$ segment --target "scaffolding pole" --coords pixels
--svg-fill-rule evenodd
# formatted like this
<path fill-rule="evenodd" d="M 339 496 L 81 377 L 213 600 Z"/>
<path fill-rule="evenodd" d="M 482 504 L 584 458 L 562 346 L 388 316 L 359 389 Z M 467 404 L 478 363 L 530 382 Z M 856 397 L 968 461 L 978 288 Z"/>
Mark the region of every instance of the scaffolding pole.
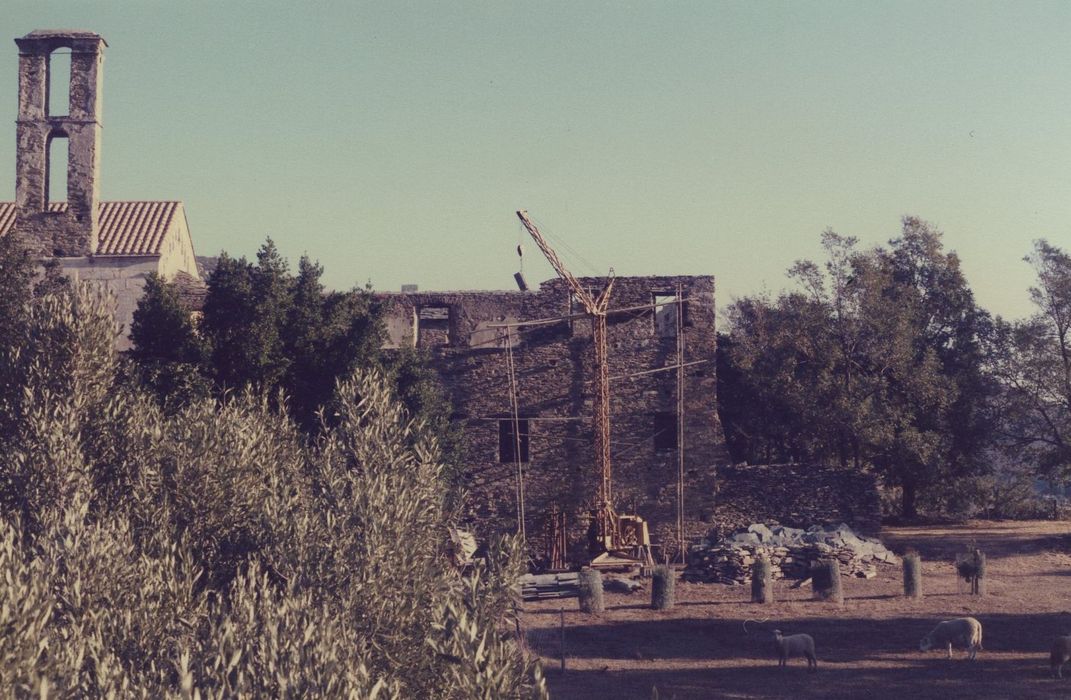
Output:
<path fill-rule="evenodd" d="M 561 316 L 523 321 L 510 321 L 486 324 L 486 328 L 497 328 L 516 327 L 537 326 L 553 324 L 568 320 L 575 320 L 590 316 L 587 312 L 579 312 Z M 605 310 L 606 315 L 610 315 L 655 309 L 676 303 L 672 301 L 632 306 Z"/>
<path fill-rule="evenodd" d="M 677 300 L 676 312 L 677 388 L 677 441 L 678 463 L 677 496 L 677 528 L 678 552 L 681 563 L 684 563 L 684 476 L 685 470 L 684 419 L 684 326 L 683 319 L 684 305 L 682 284 L 678 283 L 676 292 Z"/>
<path fill-rule="evenodd" d="M 519 410 L 518 405 L 516 375 L 512 349 L 513 345 L 511 329 L 507 328 L 507 368 L 509 377 L 510 397 L 514 446 L 513 448 L 516 471 L 517 514 L 518 524 L 517 531 L 523 541 L 526 545 L 525 502 L 521 446 L 521 439 L 519 429 Z"/>

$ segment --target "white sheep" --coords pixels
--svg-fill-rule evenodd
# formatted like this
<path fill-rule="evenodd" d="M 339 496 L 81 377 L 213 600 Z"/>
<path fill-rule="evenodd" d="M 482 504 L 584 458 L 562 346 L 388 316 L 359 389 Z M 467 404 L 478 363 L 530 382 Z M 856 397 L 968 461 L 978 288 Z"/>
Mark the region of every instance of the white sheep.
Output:
<path fill-rule="evenodd" d="M 774 639 L 778 650 L 779 660 L 778 667 L 787 667 L 787 659 L 796 656 L 806 657 L 809 671 L 817 672 L 817 662 L 815 652 L 815 644 L 813 638 L 807 634 L 796 634 L 788 636 L 783 636 L 781 630 L 773 630 Z"/>
<path fill-rule="evenodd" d="M 1054 637 L 1050 658 L 1052 674 L 1055 678 L 1062 678 L 1062 665 L 1071 659 L 1071 635 Z"/>
<path fill-rule="evenodd" d="M 919 647 L 920 651 L 927 651 L 934 647 L 943 647 L 947 645 L 948 651 L 948 658 L 952 659 L 952 648 L 953 644 L 964 647 L 968 650 L 968 659 L 974 660 L 978 650 L 982 650 L 982 627 L 980 622 L 972 617 L 965 617 L 940 622 L 935 628 L 920 641 Z"/>

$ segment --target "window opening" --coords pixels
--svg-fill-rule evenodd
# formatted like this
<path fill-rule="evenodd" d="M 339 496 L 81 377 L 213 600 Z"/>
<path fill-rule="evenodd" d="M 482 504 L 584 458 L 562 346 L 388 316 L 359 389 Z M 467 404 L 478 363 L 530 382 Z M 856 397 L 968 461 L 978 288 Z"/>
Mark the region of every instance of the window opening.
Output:
<path fill-rule="evenodd" d="M 653 316 L 655 332 L 660 338 L 676 338 L 678 298 L 674 292 L 656 292 L 652 296 L 655 307 Z M 690 327 L 689 303 L 685 300 L 681 303 L 682 319 L 682 327 Z"/>
<path fill-rule="evenodd" d="M 522 418 L 517 421 L 518 433 L 515 437 L 513 419 L 505 419 L 499 420 L 499 463 L 529 462 L 529 419 Z M 519 461 L 516 457 L 516 451 L 519 441 Z"/>
<path fill-rule="evenodd" d="M 665 451 L 676 450 L 678 446 L 677 441 L 677 414 L 669 412 L 661 412 L 654 414 L 654 449 L 657 451 Z"/>
<path fill-rule="evenodd" d="M 62 48 L 54 51 L 49 55 L 47 78 L 48 91 L 46 112 L 48 116 L 68 116 L 70 111 L 71 61 L 71 53 L 69 48 Z"/>
<path fill-rule="evenodd" d="M 450 312 L 450 307 L 445 305 L 437 305 L 435 306 L 425 306 L 420 308 L 418 315 L 418 322 L 421 329 L 428 330 L 449 330 Z"/>
<path fill-rule="evenodd" d="M 50 138 L 48 149 L 48 162 L 46 166 L 47 176 L 47 183 L 46 202 L 66 202 L 68 198 L 68 179 L 69 139 L 65 136 L 54 136 Z"/>
<path fill-rule="evenodd" d="M 416 331 L 414 339 L 416 347 L 439 347 L 451 344 L 451 322 L 452 310 L 449 305 L 435 304 L 419 307 L 415 312 L 415 321 Z"/>

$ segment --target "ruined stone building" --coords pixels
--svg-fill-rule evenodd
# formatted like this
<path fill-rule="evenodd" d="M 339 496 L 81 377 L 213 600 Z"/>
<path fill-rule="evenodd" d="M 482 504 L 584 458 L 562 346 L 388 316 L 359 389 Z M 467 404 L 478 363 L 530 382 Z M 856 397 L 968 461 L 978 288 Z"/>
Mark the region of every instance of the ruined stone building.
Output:
<path fill-rule="evenodd" d="M 469 497 L 467 516 L 482 539 L 493 532 L 518 530 L 518 466 L 524 493 L 525 529 L 530 552 L 539 560 L 551 510 L 565 512 L 569 558 L 576 563 L 586 555 L 586 520 L 599 480 L 593 450 L 594 354 L 590 321 L 563 279 L 544 282 L 537 291 L 408 292 L 379 294 L 386 311 L 388 346 L 424 349 L 451 397 L 462 436 L 460 462 Z M 607 315 L 613 505 L 619 514 L 637 514 L 648 522 L 655 544 L 671 555 L 677 548 L 678 469 L 683 456 L 683 542 L 699 540 L 712 531 L 727 534 L 756 521 L 806 527 L 816 524 L 846 522 L 866 533 L 880 526 L 880 504 L 874 475 L 820 465 L 730 465 L 717 408 L 715 289 L 713 276 L 616 277 Z M 596 292 L 605 288 L 606 278 L 581 278 L 581 285 Z M 516 423 L 511 394 L 516 396 Z M 676 300 L 683 301 L 678 319 Z"/>
<path fill-rule="evenodd" d="M 586 549 L 584 516 L 591 505 L 597 482 L 592 447 L 593 354 L 590 325 L 563 280 L 550 280 L 537 291 L 384 293 L 389 341 L 394 347 L 415 346 L 428 352 L 454 402 L 455 420 L 463 427 L 462 462 L 469 490 L 470 516 L 481 532 L 516 529 L 518 513 L 518 461 L 523 479 L 526 530 L 535 550 L 548 512 L 555 506 L 566 512 L 570 558 L 582 557 Z M 681 277 L 618 277 L 613 288 L 608 319 L 608 359 L 611 382 L 611 445 L 614 503 L 619 513 L 636 513 L 648 521 L 656 541 L 671 545 L 675 539 L 679 458 L 683 449 L 685 536 L 705 535 L 713 509 L 715 467 L 727 459 L 716 404 L 714 279 L 710 276 Z M 515 435 L 509 361 L 513 360 L 518 419 Z M 678 378 L 678 325 L 683 338 L 683 376 Z M 601 291 L 607 280 L 587 277 L 580 284 Z M 676 316 L 678 289 L 684 302 L 681 321 Z M 683 420 L 683 444 L 679 444 L 678 420 Z"/>
<path fill-rule="evenodd" d="M 130 346 L 126 336 L 148 273 L 155 272 L 167 279 L 200 280 L 184 209 L 181 201 L 100 201 L 100 169 L 101 155 L 104 39 L 91 31 L 38 30 L 16 40 L 19 52 L 16 185 L 15 202 L 0 202 L 0 235 L 13 233 L 21 237 L 42 259 L 57 259 L 65 273 L 74 279 L 94 281 L 115 294 L 117 320 L 125 329 L 119 348 Z M 54 63 L 58 56 L 70 53 L 68 100 L 52 104 Z M 50 192 L 50 170 L 66 160 L 66 195 Z"/>

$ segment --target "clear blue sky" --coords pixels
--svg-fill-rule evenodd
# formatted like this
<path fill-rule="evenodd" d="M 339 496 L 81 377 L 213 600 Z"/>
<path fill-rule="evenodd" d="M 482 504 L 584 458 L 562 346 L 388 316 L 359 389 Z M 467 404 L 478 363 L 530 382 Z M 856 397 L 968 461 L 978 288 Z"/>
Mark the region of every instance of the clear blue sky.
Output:
<path fill-rule="evenodd" d="M 73 27 L 96 31 L 106 37 L 103 174 L 104 199 L 184 199 L 198 254 L 252 254 L 267 235 L 294 261 L 304 252 L 324 263 L 327 283 L 339 289 L 368 281 L 387 291 L 411 281 L 423 289 L 512 288 L 519 228 L 512 211 L 522 207 L 580 255 L 567 258 L 579 273 L 716 274 L 721 306 L 736 296 L 785 286 L 784 271 L 799 257 L 820 257 L 819 235 L 827 226 L 875 245 L 897 235 L 901 215 L 916 214 L 943 229 L 947 247 L 957 250 L 981 305 L 1010 318 L 1029 312 L 1030 268 L 1020 260 L 1037 237 L 1071 248 L 1071 3 L 973 2 L 488 2 L 424 3 L 5 0 L 0 57 L 0 200 L 14 197 L 17 37 L 37 28 Z M 532 282 L 554 276 L 533 245 L 527 245 L 526 272 Z"/>

